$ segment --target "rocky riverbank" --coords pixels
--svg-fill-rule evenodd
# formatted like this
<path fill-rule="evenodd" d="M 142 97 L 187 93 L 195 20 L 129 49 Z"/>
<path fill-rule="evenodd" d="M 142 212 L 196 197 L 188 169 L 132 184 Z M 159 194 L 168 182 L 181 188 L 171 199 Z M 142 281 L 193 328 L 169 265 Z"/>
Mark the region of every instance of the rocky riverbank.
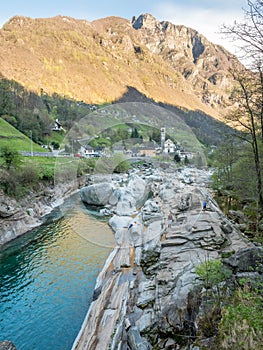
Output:
<path fill-rule="evenodd" d="M 114 349 L 140 350 L 153 349 L 199 349 L 199 345 L 193 345 L 199 339 L 199 344 L 209 340 L 198 338 L 198 332 L 204 310 L 206 292 L 196 271 L 196 267 L 205 261 L 221 259 L 227 257 L 226 262 L 233 273 L 234 278 L 239 274 L 253 274 L 251 267 L 259 257 L 262 261 L 262 249 L 254 246 L 240 231 L 237 227 L 225 217 L 210 194 L 208 184 L 210 173 L 204 170 L 190 169 L 176 170 L 171 166 L 166 168 L 144 168 L 125 179 L 120 178 L 111 182 L 101 178 L 86 188 L 81 189 L 81 198 L 89 204 L 103 205 L 104 209 L 110 216 L 109 223 L 115 233 L 116 244 L 97 280 L 93 301 L 71 350 L 95 349 L 99 350 Z M 205 200 L 207 204 L 205 211 L 202 207 Z"/>
<path fill-rule="evenodd" d="M 0 206 L 0 247 L 10 241 L 27 232 L 33 228 L 43 224 L 45 216 L 50 213 L 53 209 L 61 204 L 64 200 L 66 198 L 72 194 L 85 184 L 86 177 L 82 177 L 68 183 L 65 183 L 54 186 L 44 186 L 34 193 L 33 191 L 28 195 L 18 200 L 8 197 L 1 193 Z"/>

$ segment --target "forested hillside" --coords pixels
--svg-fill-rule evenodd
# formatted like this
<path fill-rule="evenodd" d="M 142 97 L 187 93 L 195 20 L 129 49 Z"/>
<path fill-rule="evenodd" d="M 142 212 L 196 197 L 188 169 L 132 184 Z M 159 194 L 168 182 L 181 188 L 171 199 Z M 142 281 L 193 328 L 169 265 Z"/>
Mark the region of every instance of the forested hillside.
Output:
<path fill-rule="evenodd" d="M 104 106 L 87 104 L 62 97 L 56 94 L 49 96 L 46 94 L 39 95 L 28 91 L 16 82 L 3 79 L 0 82 L 0 116 L 20 131 L 29 137 L 32 135 L 34 141 L 40 144 L 45 144 L 47 140 L 52 134 L 52 127 L 56 118 L 61 122 L 65 131 L 69 131 L 75 123 L 95 110 Z M 150 103 L 164 108 L 181 117 L 186 124 L 190 126 L 194 133 L 201 142 L 208 146 L 221 144 L 226 136 L 234 131 L 225 124 L 200 111 L 190 111 L 181 109 L 175 106 L 155 102 L 133 88 L 129 88 L 128 90 L 117 103 L 137 102 L 142 103 Z M 98 130 L 103 129 L 103 125 L 99 125 Z"/>

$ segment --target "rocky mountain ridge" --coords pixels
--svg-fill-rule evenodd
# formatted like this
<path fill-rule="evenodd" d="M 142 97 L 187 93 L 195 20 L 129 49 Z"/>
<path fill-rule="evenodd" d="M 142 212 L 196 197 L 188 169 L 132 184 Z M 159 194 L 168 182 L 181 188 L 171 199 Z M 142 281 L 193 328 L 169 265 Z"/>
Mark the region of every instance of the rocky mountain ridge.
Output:
<path fill-rule="evenodd" d="M 210 42 L 195 30 L 182 26 L 178 26 L 166 21 L 160 22 L 147 13 L 131 20 L 115 17 L 109 17 L 91 22 L 60 16 L 52 18 L 36 19 L 18 16 L 11 18 L 0 31 L 1 59 L 0 73 L 3 77 L 16 81 L 30 90 L 39 93 L 58 94 L 89 103 L 106 103 L 118 100 L 127 90 L 128 86 L 133 87 L 155 101 L 167 103 L 191 110 L 200 110 L 215 117 L 219 117 L 226 112 L 229 104 L 230 91 L 233 86 L 233 81 L 227 70 L 235 66 L 240 70 L 242 66 L 237 59 L 223 48 Z"/>
<path fill-rule="evenodd" d="M 177 26 L 167 21 L 159 22 L 152 16 L 148 14 L 142 15 L 137 18 L 133 18 L 132 22 L 134 28 L 142 31 L 141 40 L 151 52 L 159 55 L 167 62 L 171 64 L 174 69 L 179 71 L 186 80 L 190 82 L 194 90 L 196 91 L 203 102 L 211 104 L 219 104 L 223 103 L 224 97 L 216 94 L 216 90 L 212 93 L 210 83 L 219 90 L 230 88 L 233 82 L 230 76 L 227 72 L 231 67 L 236 58 L 228 52 L 221 46 L 213 44 L 195 30 L 181 25 Z"/>

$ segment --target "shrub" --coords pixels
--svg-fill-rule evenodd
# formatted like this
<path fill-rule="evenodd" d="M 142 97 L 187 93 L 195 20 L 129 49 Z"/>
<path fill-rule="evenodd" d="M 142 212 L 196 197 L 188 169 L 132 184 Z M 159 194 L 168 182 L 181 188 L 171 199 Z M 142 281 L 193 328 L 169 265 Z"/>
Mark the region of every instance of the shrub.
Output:
<path fill-rule="evenodd" d="M 35 186 L 38 182 L 39 177 L 38 170 L 36 166 L 32 166 L 32 164 L 24 164 L 22 168 L 21 166 L 19 177 L 19 182 L 24 185 L 28 185 L 31 187 Z"/>
<path fill-rule="evenodd" d="M 118 173 L 122 173 L 127 172 L 130 168 L 130 164 L 122 154 L 115 154 L 114 157 L 110 158 L 102 158 L 98 159 L 96 163 L 95 172 L 99 174 L 111 174 L 115 172 Z"/>
<path fill-rule="evenodd" d="M 232 271 L 224 267 L 221 261 L 222 260 L 208 260 L 203 263 L 197 266 L 196 271 L 196 272 L 204 283 L 204 287 L 208 289 L 218 285 L 220 283 L 225 280 L 230 276 L 231 272 Z"/>
<path fill-rule="evenodd" d="M 0 151 L 0 156 L 2 159 L 2 163 L 4 167 L 8 170 L 10 170 L 13 166 L 13 168 L 17 168 L 21 163 L 21 156 L 17 150 L 15 150 L 8 146 L 3 146 Z"/>
<path fill-rule="evenodd" d="M 94 170 L 96 163 L 96 159 L 92 158 L 88 159 L 81 159 L 79 162 L 78 166 L 77 175 L 80 176 L 85 174 L 90 173 Z"/>
<path fill-rule="evenodd" d="M 2 170 L 0 177 L 0 186 L 3 190 L 5 194 L 9 196 L 18 198 L 28 193 L 30 189 L 35 188 L 38 184 L 39 176 L 37 167 L 32 164 L 26 163 L 21 166 L 17 172 L 17 169 Z"/>
<path fill-rule="evenodd" d="M 20 177 L 21 176 L 20 172 L 16 171 L 12 169 L 8 171 L 2 171 L 0 175 L 0 186 L 6 195 L 13 197 L 19 198 L 28 193 L 29 188 L 22 183 Z"/>
<path fill-rule="evenodd" d="M 114 172 L 119 173 L 123 173 L 127 172 L 130 168 L 130 165 L 128 161 L 126 160 L 125 160 L 121 162 L 115 167 Z"/>
<path fill-rule="evenodd" d="M 54 179 L 54 164 L 50 165 L 51 164 L 42 164 L 40 168 L 39 174 L 39 178 L 40 180 L 49 181 L 53 181 Z"/>
<path fill-rule="evenodd" d="M 209 288 L 212 292 L 214 298 L 215 297 L 220 304 L 221 296 L 221 292 L 220 283 L 226 280 L 231 275 L 232 271 L 228 268 L 224 267 L 221 261 L 221 260 L 216 259 L 218 260 L 208 260 L 201 264 L 197 266 L 196 271 L 203 283 L 203 285 L 206 290 L 206 294 L 208 297 L 208 292 Z"/>

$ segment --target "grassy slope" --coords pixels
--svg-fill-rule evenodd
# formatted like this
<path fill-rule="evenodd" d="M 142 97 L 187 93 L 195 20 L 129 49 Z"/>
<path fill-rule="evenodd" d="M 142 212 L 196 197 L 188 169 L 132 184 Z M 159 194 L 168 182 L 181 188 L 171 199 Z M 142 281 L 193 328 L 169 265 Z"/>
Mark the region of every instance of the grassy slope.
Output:
<path fill-rule="evenodd" d="M 31 146 L 30 139 L 15 128 L 7 122 L 4 119 L 0 118 L 0 149 L 5 146 L 9 146 L 19 151 L 26 151 L 30 152 L 31 148 Z M 47 150 L 45 150 L 37 144 L 33 143 L 33 151 L 36 152 L 44 152 Z"/>

